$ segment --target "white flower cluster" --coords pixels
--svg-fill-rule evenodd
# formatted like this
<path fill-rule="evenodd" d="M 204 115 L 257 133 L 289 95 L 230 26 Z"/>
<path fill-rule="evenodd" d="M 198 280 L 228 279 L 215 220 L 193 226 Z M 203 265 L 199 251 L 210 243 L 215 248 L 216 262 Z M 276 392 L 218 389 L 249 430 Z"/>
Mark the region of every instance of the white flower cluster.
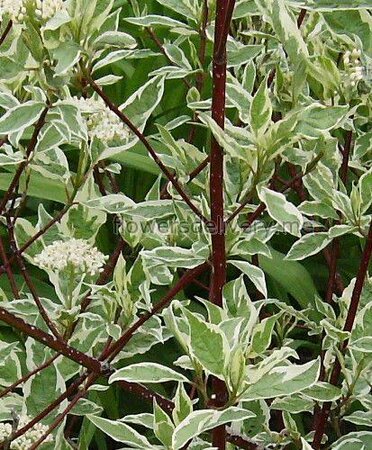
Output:
<path fill-rule="evenodd" d="M 45 21 L 46 21 L 53 17 L 56 13 L 65 9 L 66 7 L 65 2 L 62 0 L 36 0 L 36 6 L 35 13 L 37 17 Z"/>
<path fill-rule="evenodd" d="M 120 141 L 122 142 L 127 140 L 129 135 L 129 131 L 114 112 L 113 112 L 106 106 L 102 100 L 98 100 L 91 98 L 86 99 L 82 98 L 79 99 L 75 98 L 74 100 L 84 116 L 86 116 L 86 121 L 89 135 L 92 140 L 95 137 L 104 143 L 108 144 L 113 141 Z"/>
<path fill-rule="evenodd" d="M 0 19 L 1 21 L 6 14 L 14 23 L 20 23 L 24 20 L 26 13 L 26 9 L 24 5 L 24 0 L 0 0 Z"/>
<path fill-rule="evenodd" d="M 27 450 L 31 447 L 33 443 L 37 442 L 47 431 L 48 427 L 39 423 L 37 423 L 29 430 L 23 435 L 11 442 L 10 449 L 15 450 Z M 12 425 L 8 423 L 0 423 L 0 443 L 4 442 L 12 433 Z M 22 428 L 30 422 L 31 418 L 28 416 L 21 416 L 19 422 L 18 429 Z M 53 441 L 53 435 L 49 435 L 44 441 L 44 443 Z"/>
<path fill-rule="evenodd" d="M 0 0 L 0 21 L 4 15 L 8 15 L 11 20 L 15 23 L 22 23 L 25 19 L 27 14 L 27 10 L 26 6 L 29 4 L 31 9 L 35 11 L 36 17 L 41 20 L 46 21 L 55 15 L 59 11 L 66 9 L 66 3 L 62 0 L 36 0 L 35 2 L 32 0 Z"/>
<path fill-rule="evenodd" d="M 102 271 L 102 268 L 107 258 L 107 257 L 96 248 L 91 246 L 86 240 L 73 238 L 67 241 L 57 241 L 45 248 L 40 254 L 36 255 L 34 259 L 36 264 L 45 269 L 59 272 L 67 268 L 72 268 L 79 273 L 86 273 L 93 276 Z"/>
<path fill-rule="evenodd" d="M 353 52 L 347 51 L 345 53 L 343 59 L 345 69 L 347 72 L 348 78 L 350 82 L 351 86 L 356 86 L 357 82 L 363 79 L 363 67 L 360 59 L 361 55 L 361 51 L 358 49 L 353 49 Z"/>

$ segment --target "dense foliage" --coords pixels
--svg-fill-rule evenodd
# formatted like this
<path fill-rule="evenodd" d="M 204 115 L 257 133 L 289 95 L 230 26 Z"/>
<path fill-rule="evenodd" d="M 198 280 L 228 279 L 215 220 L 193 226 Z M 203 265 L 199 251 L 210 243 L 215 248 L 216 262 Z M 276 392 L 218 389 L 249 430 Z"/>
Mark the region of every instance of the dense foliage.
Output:
<path fill-rule="evenodd" d="M 371 353 L 372 349 L 372 282 L 367 273 L 372 250 L 371 212 L 372 190 L 371 145 L 372 19 L 369 0 L 0 0 L 0 449 L 113 449 L 172 450 L 297 449 L 368 450 L 372 441 Z"/>

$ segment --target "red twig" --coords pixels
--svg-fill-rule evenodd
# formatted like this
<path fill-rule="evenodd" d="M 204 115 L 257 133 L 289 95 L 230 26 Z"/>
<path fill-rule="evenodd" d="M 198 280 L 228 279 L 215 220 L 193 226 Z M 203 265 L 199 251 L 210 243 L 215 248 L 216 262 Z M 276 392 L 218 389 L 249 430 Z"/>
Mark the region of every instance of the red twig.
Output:
<path fill-rule="evenodd" d="M 152 311 L 144 314 L 105 352 L 102 356 L 102 360 L 108 359 L 106 360 L 110 363 L 129 341 L 137 330 L 147 321 L 153 316 L 164 308 L 174 297 L 176 295 L 209 267 L 209 263 L 204 263 L 195 268 L 188 270 L 179 280 L 173 288 L 171 288 L 164 298 L 153 307 Z"/>
<path fill-rule="evenodd" d="M 247 221 L 243 226 L 243 228 L 247 228 L 266 210 L 266 205 L 262 202 L 250 216 Z M 251 197 L 249 195 L 231 215 L 230 215 L 226 221 L 226 224 L 228 224 L 236 217 L 241 213 L 247 204 L 251 201 Z M 278 192 L 284 193 L 294 185 L 298 180 L 303 178 L 306 174 L 299 173 L 293 178 L 284 184 L 283 188 Z"/>
<path fill-rule="evenodd" d="M 2 45 L 8 35 L 11 30 L 13 24 L 11 20 L 10 20 L 7 25 L 5 29 L 0 38 L 0 46 Z"/>
<path fill-rule="evenodd" d="M 83 381 L 86 379 L 87 375 L 82 375 L 77 379 L 67 388 L 65 392 L 52 402 L 40 413 L 36 416 L 28 423 L 23 427 L 18 430 L 12 435 L 11 440 L 14 440 L 21 436 L 34 426 L 36 424 L 42 420 L 48 415 L 56 408 L 60 405 L 59 404 L 73 394 Z"/>
<path fill-rule="evenodd" d="M 151 27 L 146 27 L 146 31 L 152 40 L 156 45 L 160 51 L 167 60 L 172 66 L 176 65 L 169 57 L 166 52 L 164 48 L 162 43 L 159 38 Z M 181 79 L 185 85 L 186 85 L 189 90 L 192 86 L 190 82 L 185 78 Z"/>
<path fill-rule="evenodd" d="M 348 312 L 343 330 L 347 332 L 351 332 L 355 321 L 363 288 L 365 278 L 367 274 L 372 251 L 372 222 L 371 222 L 367 240 L 362 257 L 352 295 Z M 323 404 L 322 409 L 316 422 L 315 432 L 312 446 L 315 450 L 319 450 L 332 404 L 330 401 Z M 330 383 L 336 386 L 338 385 L 341 372 L 341 365 L 338 359 L 337 359 L 334 365 L 331 376 Z M 341 351 L 345 352 L 348 344 L 348 340 L 345 340 L 341 347 Z"/>
<path fill-rule="evenodd" d="M 20 385 L 24 383 L 29 379 L 51 365 L 59 356 L 59 354 L 57 354 L 42 364 L 37 367 L 32 371 L 28 373 L 24 376 L 11 385 L 9 386 L 0 393 L 0 399 L 5 396 L 9 393 L 13 391 Z"/>
<path fill-rule="evenodd" d="M 202 220 L 206 224 L 208 221 L 194 204 L 190 198 L 183 189 L 173 174 L 163 163 L 152 146 L 144 135 L 129 119 L 109 98 L 95 82 L 91 79 L 88 80 L 93 89 L 103 100 L 109 109 L 115 113 L 129 128 L 134 133 L 147 149 L 149 153 L 166 177 L 171 183 L 180 196 L 201 221 Z"/>
<path fill-rule="evenodd" d="M 39 328 L 28 324 L 22 319 L 9 312 L 4 308 L 0 306 L 0 320 L 15 328 L 19 331 L 24 333 L 30 337 L 72 360 L 78 364 L 83 366 L 93 372 L 102 373 L 107 370 L 106 366 L 96 359 L 87 355 L 86 354 L 75 349 L 63 341 L 58 340 L 57 338 L 45 332 Z"/>
<path fill-rule="evenodd" d="M 57 339 L 62 340 L 62 337 L 53 322 L 50 318 L 40 299 L 38 295 L 35 287 L 29 275 L 23 260 L 22 257 L 18 253 L 17 246 L 14 235 L 14 221 L 13 224 L 8 214 L 7 217 L 8 231 L 11 242 L 12 247 L 14 250 L 21 273 L 37 307 L 45 323 L 49 329 L 52 333 Z"/>
<path fill-rule="evenodd" d="M 343 180 L 344 185 L 346 185 L 348 174 L 350 153 L 351 151 L 353 140 L 353 132 L 349 130 L 346 134 L 344 149 L 342 153 L 343 158 L 342 159 L 342 165 L 340 171 L 340 175 L 342 182 Z"/>
<path fill-rule="evenodd" d="M 5 249 L 2 238 L 0 236 L 0 257 L 3 263 L 3 266 L 8 278 L 11 289 L 13 294 L 15 298 L 19 298 L 19 291 L 10 265 L 9 264 L 8 258 Z"/>
<path fill-rule="evenodd" d="M 297 24 L 298 28 L 302 28 L 301 27 L 303 23 L 305 18 L 306 18 L 307 10 L 305 9 L 301 9 L 299 16 L 297 20 Z"/>
<path fill-rule="evenodd" d="M 29 157 L 36 147 L 38 136 L 42 128 L 45 123 L 46 116 L 48 112 L 50 107 L 48 105 L 43 111 L 40 116 L 35 126 L 33 134 L 27 148 L 26 153 L 26 159 L 22 161 L 19 165 L 17 170 L 7 191 L 4 196 L 2 201 L 0 205 L 0 214 L 2 214 L 8 202 L 11 198 L 13 194 L 19 183 L 19 181 L 23 172 L 29 163 Z"/>

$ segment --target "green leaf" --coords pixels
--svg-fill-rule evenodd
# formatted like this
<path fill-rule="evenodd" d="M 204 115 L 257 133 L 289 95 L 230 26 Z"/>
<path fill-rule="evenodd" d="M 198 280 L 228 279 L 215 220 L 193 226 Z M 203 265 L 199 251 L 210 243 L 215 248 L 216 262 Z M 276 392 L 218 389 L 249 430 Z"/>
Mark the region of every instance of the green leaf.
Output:
<path fill-rule="evenodd" d="M 151 446 L 147 439 L 132 428 L 125 424 L 121 422 L 111 420 L 91 415 L 88 415 L 87 418 L 98 428 L 113 439 L 118 442 L 125 443 L 134 447 L 142 450 L 145 448 L 151 448 Z"/>
<path fill-rule="evenodd" d="M 155 436 L 163 443 L 166 448 L 170 448 L 172 441 L 172 437 L 174 429 L 174 426 L 170 417 L 160 408 L 155 399 L 154 400 L 154 420 L 153 425 Z"/>
<path fill-rule="evenodd" d="M 303 217 L 299 211 L 292 203 L 288 202 L 283 194 L 274 191 L 265 187 L 261 187 L 258 191 L 259 199 L 266 205 L 269 215 L 282 226 L 285 231 L 296 236 L 300 236 L 300 232 L 303 225 Z"/>
<path fill-rule="evenodd" d="M 334 443 L 332 445 L 331 450 L 366 450 L 369 448 L 372 438 L 372 431 L 361 431 L 359 432 L 352 432 L 342 437 Z"/>
<path fill-rule="evenodd" d="M 289 10 L 287 6 L 287 2 L 284 0 L 263 0 L 262 2 L 264 5 L 273 25 L 274 30 L 281 41 L 293 64 L 297 63 L 299 58 L 305 60 L 310 57 L 307 47 L 293 15 Z"/>
<path fill-rule="evenodd" d="M 193 412 L 193 406 L 190 397 L 186 391 L 183 383 L 179 383 L 175 396 L 173 400 L 175 406 L 172 413 L 173 420 L 176 426 L 184 420 L 187 416 Z"/>
<path fill-rule="evenodd" d="M 97 48 L 110 47 L 129 48 L 131 49 L 136 47 L 137 43 L 135 39 L 130 35 L 126 33 L 117 31 L 108 31 L 99 36 L 94 42 L 94 44 Z"/>
<path fill-rule="evenodd" d="M 196 22 L 199 20 L 200 16 L 201 9 L 198 0 L 158 0 L 156 1 L 167 8 L 171 9 L 181 15 Z"/>
<path fill-rule="evenodd" d="M 252 350 L 258 355 L 262 354 L 270 345 L 272 337 L 273 330 L 276 323 L 281 314 L 277 314 L 265 319 L 264 319 L 254 328 L 251 343 Z"/>
<path fill-rule="evenodd" d="M 72 41 L 62 42 L 54 51 L 53 54 L 54 58 L 58 61 L 57 65 L 55 69 L 55 75 L 63 75 L 67 73 L 69 69 L 70 69 L 79 61 L 81 53 L 81 49 L 79 45 L 78 45 Z"/>
<path fill-rule="evenodd" d="M 93 402 L 89 400 L 81 398 L 78 402 L 73 408 L 70 413 L 74 415 L 80 416 L 93 415 L 98 415 L 102 413 L 103 409 L 102 407 Z"/>
<path fill-rule="evenodd" d="M 42 112 L 45 108 L 45 104 L 38 102 L 30 101 L 23 104 L 15 106 L 7 111 L 0 119 L 0 135 L 5 135 L 23 130 L 37 121 Z"/>
<path fill-rule="evenodd" d="M 287 260 L 302 260 L 310 256 L 314 255 L 318 253 L 323 249 L 331 242 L 331 238 L 329 237 L 328 233 L 324 232 L 319 232 L 317 233 L 310 233 L 303 236 L 299 240 L 294 243 L 286 257 Z"/>
<path fill-rule="evenodd" d="M 131 365 L 118 370 L 110 377 L 109 382 L 112 383 L 123 380 L 128 382 L 145 383 L 158 383 L 170 381 L 185 382 L 190 382 L 186 377 L 167 367 L 156 363 L 148 363 L 140 363 Z"/>
<path fill-rule="evenodd" d="M 182 49 L 174 44 L 164 44 L 163 46 L 164 50 L 168 57 L 173 63 L 182 68 L 188 70 L 192 71 L 192 67 Z"/>
<path fill-rule="evenodd" d="M 244 273 L 253 283 L 259 292 L 261 292 L 267 298 L 267 290 L 264 272 L 258 267 L 245 261 L 239 261 L 229 260 L 228 263 L 232 264 Z"/>
<path fill-rule="evenodd" d="M 183 310 L 188 322 L 190 331 L 190 349 L 191 353 L 200 363 L 203 367 L 211 373 L 220 378 L 224 375 L 229 354 L 229 349 L 227 339 L 217 326 L 212 324 L 207 323 L 194 314 L 185 309 Z"/>
<path fill-rule="evenodd" d="M 30 179 L 27 192 L 29 196 L 54 201 L 65 204 L 67 200 L 66 191 L 66 185 L 57 180 L 47 179 L 43 176 L 34 172 L 33 172 Z M 2 173 L 0 177 L 0 190 L 5 191 L 8 189 L 13 178 L 13 175 L 8 173 Z M 22 175 L 20 183 L 20 189 L 24 192 L 26 184 L 26 178 Z"/>
<path fill-rule="evenodd" d="M 317 382 L 312 386 L 302 391 L 302 395 L 312 399 L 319 402 L 325 402 L 338 400 L 341 396 L 341 389 L 329 383 L 323 382 Z"/>
<path fill-rule="evenodd" d="M 228 59 L 227 63 L 228 67 L 235 67 L 244 65 L 248 63 L 254 59 L 254 58 L 260 54 L 264 47 L 261 45 L 246 45 L 230 50 L 228 53 Z"/>
<path fill-rule="evenodd" d="M 349 106 L 338 106 L 330 107 L 315 103 L 301 111 L 298 117 L 298 124 L 296 128 L 297 133 L 309 138 L 316 138 L 320 136 L 325 132 L 333 129 L 338 126 L 349 110 Z"/>
<path fill-rule="evenodd" d="M 264 399 L 273 398 L 290 395 L 295 393 L 300 392 L 316 383 L 319 377 L 320 363 L 320 359 L 301 365 L 295 365 L 291 364 L 286 366 L 275 367 L 259 380 L 248 387 L 243 395 L 242 401 L 249 401 L 259 399 Z"/>
<path fill-rule="evenodd" d="M 260 136 L 264 134 L 271 122 L 272 112 L 272 106 L 271 101 L 269 95 L 269 90 L 267 86 L 267 77 L 261 83 L 261 84 L 251 103 L 250 116 L 250 124 L 252 129 L 256 136 Z"/>
<path fill-rule="evenodd" d="M 350 343 L 349 346 L 351 349 L 364 353 L 372 353 L 372 336 L 364 336 Z"/>
<path fill-rule="evenodd" d="M 188 441 L 204 432 L 226 423 L 233 422 L 250 418 L 255 416 L 252 412 L 239 408 L 231 407 L 223 411 L 209 410 L 199 410 L 192 413 L 178 425 L 174 431 L 172 442 L 172 449 L 177 450 L 183 447 Z"/>
<path fill-rule="evenodd" d="M 142 155 L 132 151 L 133 149 L 114 155 L 109 158 L 122 164 L 126 167 L 134 169 L 158 176 L 160 172 L 160 170 L 156 163 L 155 163 L 151 157 Z"/>
<path fill-rule="evenodd" d="M 372 422 L 372 411 L 356 411 L 351 414 L 347 416 L 344 416 L 343 419 L 356 425 L 370 427 L 370 426 Z"/>
<path fill-rule="evenodd" d="M 185 29 L 191 28 L 187 24 L 166 16 L 151 14 L 153 15 L 149 15 L 137 17 L 126 17 L 124 20 L 132 24 L 145 27 L 158 26 L 162 26 L 172 28 L 187 28 Z"/>
<path fill-rule="evenodd" d="M 260 256 L 259 259 L 260 265 L 264 271 L 285 289 L 285 291 L 292 295 L 296 299 L 303 309 L 307 308 L 311 305 L 315 305 L 315 297 L 317 294 L 317 290 L 313 281 L 309 273 L 300 263 L 293 261 L 287 261 L 281 253 L 271 249 L 272 256 L 269 258 L 265 256 Z"/>

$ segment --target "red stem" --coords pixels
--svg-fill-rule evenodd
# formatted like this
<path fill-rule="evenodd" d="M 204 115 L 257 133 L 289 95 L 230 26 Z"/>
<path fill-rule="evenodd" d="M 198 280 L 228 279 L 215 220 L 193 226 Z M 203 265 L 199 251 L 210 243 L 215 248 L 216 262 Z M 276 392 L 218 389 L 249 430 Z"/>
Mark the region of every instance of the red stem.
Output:
<path fill-rule="evenodd" d="M 197 267 L 186 272 L 161 301 L 156 304 L 151 311 L 144 314 L 113 344 L 110 347 L 102 356 L 101 360 L 109 359 L 106 360 L 110 363 L 129 341 L 137 330 L 147 321 L 153 316 L 164 308 L 174 297 L 176 295 L 209 267 L 209 263 L 203 263 Z"/>
<path fill-rule="evenodd" d="M 183 189 L 173 174 L 163 163 L 152 146 L 144 135 L 129 119 L 109 98 L 97 84 L 91 79 L 88 80 L 93 89 L 103 100 L 108 108 L 118 116 L 138 138 L 144 145 L 155 162 L 174 187 L 178 193 L 185 202 L 196 215 L 196 216 L 206 224 L 208 221 L 194 204 L 190 198 Z"/>
<path fill-rule="evenodd" d="M 106 366 L 96 359 L 85 354 L 73 348 L 63 341 L 58 340 L 53 336 L 34 326 L 30 325 L 20 318 L 9 312 L 4 308 L 0 306 L 0 320 L 15 328 L 19 331 L 24 333 L 30 337 L 72 360 L 78 364 L 85 367 L 93 372 L 102 373 L 106 371 Z"/>
<path fill-rule="evenodd" d="M 68 387 L 64 393 L 51 403 L 46 408 L 23 427 L 18 430 L 12 435 L 11 440 L 14 440 L 21 436 L 34 426 L 36 424 L 42 420 L 54 410 L 63 401 L 73 394 L 83 381 L 86 379 L 87 375 L 83 375 L 78 378 Z"/>
<path fill-rule="evenodd" d="M 40 116 L 35 126 L 33 134 L 27 148 L 26 153 L 26 159 L 22 161 L 19 165 L 17 170 L 7 191 L 4 196 L 2 201 L 0 205 L 0 214 L 2 214 L 5 208 L 7 203 L 11 198 L 19 183 L 22 174 L 25 169 L 29 163 L 28 159 L 31 154 L 34 150 L 37 144 L 38 136 L 42 128 L 45 123 L 46 116 L 51 106 L 47 106 L 43 111 Z"/>
<path fill-rule="evenodd" d="M 59 212 L 57 216 L 53 219 L 45 226 L 41 229 L 21 247 L 19 249 L 16 254 L 9 257 L 7 265 L 4 264 L 0 269 L 0 276 L 7 271 L 7 266 L 13 263 L 17 256 L 18 255 L 22 255 L 35 241 L 49 230 L 55 223 L 60 221 L 65 214 L 66 214 L 73 204 L 74 203 L 67 205 Z"/>
<path fill-rule="evenodd" d="M 7 274 L 7 275 L 12 292 L 15 298 L 19 299 L 19 291 L 15 280 L 14 275 L 9 264 L 9 262 L 5 249 L 2 238 L 0 236 L 0 257 L 3 263 L 3 266 Z"/>
<path fill-rule="evenodd" d="M 347 182 L 348 171 L 349 167 L 348 167 L 351 150 L 353 141 L 353 131 L 349 131 L 346 133 L 344 149 L 342 153 L 343 157 L 342 164 L 340 171 L 340 177 L 343 182 L 345 186 Z"/>
<path fill-rule="evenodd" d="M 222 148 L 213 136 L 210 157 L 210 190 L 211 220 L 210 229 L 212 241 L 212 262 L 213 268 L 209 298 L 214 305 L 222 306 L 222 293 L 226 280 L 226 258 L 225 235 L 224 204 L 224 154 Z M 235 4 L 235 0 L 226 1 L 222 0 L 217 0 L 214 43 L 213 72 L 212 117 L 220 127 L 224 130 L 225 122 L 226 88 L 227 66 L 227 58 L 226 45 L 228 33 Z M 226 404 L 227 396 L 225 383 L 217 378 L 212 379 L 214 398 L 212 402 L 214 407 L 222 407 Z M 226 428 L 223 424 L 212 431 L 212 445 L 220 450 L 226 450 Z"/>
<path fill-rule="evenodd" d="M 352 295 L 350 304 L 347 316 L 343 330 L 347 332 L 351 332 L 353 328 L 359 305 L 365 278 L 367 274 L 372 252 L 372 222 L 371 222 L 367 240 L 362 257 Z M 320 450 L 322 439 L 330 412 L 332 402 L 327 402 L 323 404 L 322 409 L 316 422 L 315 432 L 312 446 L 316 450 Z M 341 372 L 341 365 L 338 359 L 337 359 L 334 365 L 330 380 L 330 383 L 336 386 L 338 385 Z M 345 352 L 348 344 L 348 340 L 345 340 L 341 347 L 341 352 Z"/>
<path fill-rule="evenodd" d="M 7 220 L 9 236 L 11 243 L 11 245 L 14 250 L 21 273 L 37 307 L 45 323 L 54 336 L 59 340 L 62 340 L 62 337 L 58 331 L 52 320 L 51 320 L 38 295 L 35 287 L 29 275 L 23 260 L 22 257 L 18 253 L 17 245 L 15 240 L 14 231 L 14 223 L 7 214 Z"/>
<path fill-rule="evenodd" d="M 1 392 L 0 393 L 0 399 L 16 389 L 19 385 L 24 383 L 29 379 L 51 365 L 59 356 L 59 354 L 56 354 L 56 355 L 49 359 L 44 363 L 35 368 L 34 370 L 28 373 L 24 376 L 11 385 L 9 386 Z"/>
<path fill-rule="evenodd" d="M 301 9 L 299 16 L 297 20 L 297 24 L 298 28 L 302 28 L 301 27 L 303 23 L 305 18 L 306 18 L 307 10 L 305 9 Z"/>
<path fill-rule="evenodd" d="M 0 38 L 0 46 L 2 45 L 8 35 L 11 30 L 13 24 L 11 20 L 10 20 L 7 25 L 5 29 Z"/>

